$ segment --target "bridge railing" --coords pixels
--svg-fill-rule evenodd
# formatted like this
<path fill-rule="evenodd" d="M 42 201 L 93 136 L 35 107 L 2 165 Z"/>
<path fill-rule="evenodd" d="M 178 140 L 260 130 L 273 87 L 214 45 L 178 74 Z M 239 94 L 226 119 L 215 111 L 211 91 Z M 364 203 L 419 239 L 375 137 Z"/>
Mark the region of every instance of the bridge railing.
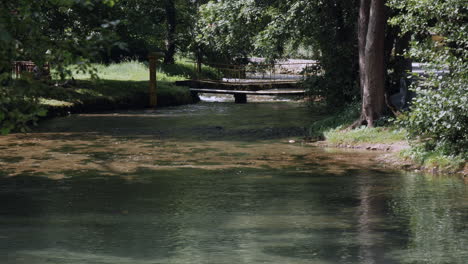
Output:
<path fill-rule="evenodd" d="M 211 63 L 203 62 L 205 63 L 195 63 L 196 71 L 200 73 L 201 67 L 203 65 L 213 68 L 217 73 L 218 79 L 215 81 L 230 82 L 228 83 L 263 82 L 274 82 L 297 81 L 304 80 L 307 76 L 320 74 L 321 69 L 319 63 L 315 61 L 305 61 L 303 62 L 282 62 L 274 63 L 250 62 L 247 64 L 233 64 Z M 201 79 L 198 74 L 195 79 Z"/>

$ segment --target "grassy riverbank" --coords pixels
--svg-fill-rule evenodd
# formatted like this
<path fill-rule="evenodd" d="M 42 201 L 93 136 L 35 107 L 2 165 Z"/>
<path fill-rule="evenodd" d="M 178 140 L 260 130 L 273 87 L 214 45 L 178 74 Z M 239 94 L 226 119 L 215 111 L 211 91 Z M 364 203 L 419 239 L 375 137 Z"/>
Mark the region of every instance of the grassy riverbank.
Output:
<path fill-rule="evenodd" d="M 48 116 L 60 115 L 67 112 L 76 113 L 83 112 L 104 111 L 120 109 L 141 108 L 148 107 L 148 81 L 130 81 L 108 80 L 79 80 L 67 88 L 57 87 L 47 87 L 44 91 L 39 102 L 48 109 Z M 158 106 L 169 106 L 193 103 L 194 101 L 187 87 L 179 87 L 167 82 L 158 82 L 157 96 L 158 100 Z"/>
<path fill-rule="evenodd" d="M 98 111 L 133 108 L 143 108 L 148 107 L 148 101 L 149 72 L 147 63 L 135 61 L 129 61 L 120 63 L 107 65 L 101 64 L 93 64 L 94 74 L 88 73 L 78 72 L 74 66 L 70 68 L 76 81 L 72 81 L 62 85 L 47 87 L 42 87 L 42 91 L 40 103 L 45 106 L 49 111 L 49 116 L 60 115 L 70 112 L 74 113 L 79 112 Z M 176 64 L 170 65 L 160 65 L 157 70 L 157 90 L 158 106 L 170 106 L 194 103 L 196 99 L 191 96 L 187 87 L 181 87 L 173 85 L 175 81 L 191 78 L 195 74 L 193 65 L 189 62 L 185 60 L 179 60 Z M 204 68 L 202 74 L 206 76 L 210 76 L 215 74 L 210 68 Z"/>
<path fill-rule="evenodd" d="M 468 171 L 466 157 L 445 155 L 439 152 L 433 152 L 424 150 L 417 142 L 411 142 L 407 140 L 405 130 L 394 125 L 390 122 L 382 122 L 379 127 L 372 128 L 362 127 L 354 130 L 346 129 L 359 117 L 359 105 L 351 105 L 344 110 L 330 115 L 323 119 L 312 124 L 309 128 L 309 134 L 312 139 L 319 140 L 316 145 L 336 147 L 385 151 L 390 153 L 379 161 L 398 168 L 421 170 L 434 173 L 454 173 L 466 175 Z"/>

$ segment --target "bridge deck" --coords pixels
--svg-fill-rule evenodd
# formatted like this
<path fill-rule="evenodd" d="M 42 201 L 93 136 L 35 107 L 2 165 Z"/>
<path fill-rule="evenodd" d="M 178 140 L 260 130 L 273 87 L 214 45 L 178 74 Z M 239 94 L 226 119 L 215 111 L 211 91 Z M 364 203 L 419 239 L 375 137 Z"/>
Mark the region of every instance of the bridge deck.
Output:
<path fill-rule="evenodd" d="M 273 96 L 280 95 L 303 95 L 305 94 L 305 90 L 295 89 L 297 90 L 259 90 L 255 91 L 245 90 L 228 90 L 212 89 L 194 88 L 190 88 L 190 91 L 194 92 L 205 93 L 226 94 L 241 95 L 239 94 L 248 95 L 269 95 Z"/>
<path fill-rule="evenodd" d="M 234 95 L 235 101 L 237 103 L 247 103 L 247 95 L 268 95 L 272 96 L 287 95 L 294 95 L 301 96 L 305 95 L 304 89 L 299 89 L 297 81 L 282 80 L 280 81 L 276 80 L 272 81 L 254 81 L 244 80 L 236 82 L 205 80 L 189 80 L 183 81 L 176 82 L 176 85 L 186 86 L 190 87 L 190 91 L 194 94 L 201 93 L 230 94 Z"/>
<path fill-rule="evenodd" d="M 225 81 L 203 80 L 197 80 L 177 81 L 175 85 L 183 86 L 187 86 L 192 88 L 203 89 L 225 90 L 248 91 L 256 91 L 268 89 L 297 89 L 298 81 L 282 80 L 266 81 L 268 80 L 251 80 L 241 79 L 237 81 Z"/>

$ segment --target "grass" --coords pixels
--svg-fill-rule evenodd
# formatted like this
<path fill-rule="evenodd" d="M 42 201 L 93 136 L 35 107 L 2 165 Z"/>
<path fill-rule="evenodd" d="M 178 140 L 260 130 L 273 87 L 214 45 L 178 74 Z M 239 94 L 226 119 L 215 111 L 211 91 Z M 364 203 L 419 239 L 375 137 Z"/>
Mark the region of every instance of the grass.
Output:
<path fill-rule="evenodd" d="M 360 113 L 359 110 L 360 109 L 358 104 L 352 104 L 345 107 L 342 111 L 334 112 L 330 113 L 325 111 L 321 106 L 315 106 L 312 110 L 315 112 L 321 113 L 325 117 L 315 122 L 309 126 L 308 133 L 311 138 L 324 139 L 324 135 L 329 131 L 334 130 L 338 130 L 348 126 L 358 118 Z"/>
<path fill-rule="evenodd" d="M 67 88 L 59 86 L 46 87 L 42 89 L 40 103 L 48 108 L 52 112 L 58 112 L 67 110 L 82 111 L 110 110 L 123 108 L 148 107 L 148 91 L 149 71 L 147 63 L 136 61 L 127 61 L 120 63 L 115 63 L 107 65 L 101 64 L 93 64 L 92 67 L 98 78 L 89 73 L 78 72 L 76 67 L 70 68 L 76 81 Z M 173 85 L 175 81 L 188 79 L 195 75 L 194 66 L 192 63 L 186 60 L 180 59 L 175 64 L 169 65 L 159 65 L 157 72 L 157 88 L 158 106 L 164 106 L 186 104 L 194 102 L 187 87 L 181 87 Z M 206 77 L 215 78 L 215 70 L 207 67 L 202 69 L 202 77 Z"/>
<path fill-rule="evenodd" d="M 375 144 L 378 143 L 392 143 L 406 140 L 405 135 L 405 130 L 390 126 L 384 126 L 371 128 L 363 127 L 355 129 L 346 129 L 360 116 L 360 104 L 350 104 L 341 111 L 330 114 L 321 120 L 314 123 L 309 127 L 309 136 L 317 138 L 326 139 L 326 141 L 335 145 L 341 144 L 352 145 L 363 143 Z"/>
<path fill-rule="evenodd" d="M 78 80 L 71 88 L 53 87 L 48 87 L 43 90 L 40 102 L 52 111 L 63 108 L 75 110 L 90 111 L 107 110 L 123 108 L 140 108 L 148 106 L 148 81 L 133 81 L 103 80 Z M 158 98 L 158 105 L 163 106 L 185 104 L 192 103 L 193 100 L 187 87 L 180 87 L 168 82 L 158 82 L 157 94 Z"/>
<path fill-rule="evenodd" d="M 428 151 L 424 150 L 421 146 L 413 146 L 411 149 L 404 150 L 399 153 L 400 158 L 409 159 L 426 169 L 432 170 L 433 169 L 437 169 L 438 171 L 454 173 L 463 170 L 466 165 L 467 158 L 466 156 L 446 155 L 438 151 Z"/>
<path fill-rule="evenodd" d="M 131 60 L 118 63 L 113 63 L 108 65 L 102 64 L 91 64 L 92 68 L 96 71 L 98 77 L 102 80 L 142 81 L 149 81 L 149 72 L 148 63 Z M 180 80 L 190 79 L 196 75 L 194 64 L 186 59 L 180 59 L 174 64 L 167 65 L 161 64 L 157 66 L 157 80 L 163 82 L 172 82 Z M 203 78 L 217 78 L 215 69 L 203 66 L 201 76 Z M 93 78 L 89 73 L 76 72 L 76 68 L 72 67 L 73 75 L 75 79 L 88 80 Z"/>
<path fill-rule="evenodd" d="M 357 129 L 349 130 L 341 130 L 341 128 L 333 129 L 324 132 L 324 135 L 327 141 L 333 144 L 341 144 L 354 145 L 362 143 L 376 144 L 378 143 L 389 144 L 404 141 L 406 140 L 405 133 L 404 129 L 399 129 L 391 127 L 376 127 L 372 128 L 362 127 Z"/>
<path fill-rule="evenodd" d="M 362 127 L 350 130 L 346 129 L 359 117 L 360 111 L 360 105 L 353 104 L 346 107 L 341 111 L 329 114 L 324 118 L 312 124 L 309 128 L 309 137 L 317 139 L 324 140 L 332 145 L 348 145 L 353 146 L 371 144 L 390 144 L 400 142 L 407 142 L 406 133 L 404 129 L 398 128 L 388 122 L 381 122 L 382 126 L 372 128 Z M 411 148 L 403 150 L 397 154 L 402 159 L 409 160 L 416 165 L 426 170 L 450 173 L 455 172 L 460 172 L 466 165 L 467 156 L 462 156 L 446 155 L 437 151 L 425 151 L 422 147 L 417 145 L 417 142 L 413 142 Z"/>

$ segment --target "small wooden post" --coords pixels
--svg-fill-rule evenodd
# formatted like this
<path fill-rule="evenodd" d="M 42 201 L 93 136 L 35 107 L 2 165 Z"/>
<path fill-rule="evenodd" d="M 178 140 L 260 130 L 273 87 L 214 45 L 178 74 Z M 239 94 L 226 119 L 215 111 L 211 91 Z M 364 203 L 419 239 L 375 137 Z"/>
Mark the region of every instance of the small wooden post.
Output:
<path fill-rule="evenodd" d="M 154 53 L 150 53 L 149 58 L 148 56 L 149 62 L 149 72 L 150 76 L 149 87 L 149 106 L 152 108 L 156 107 L 157 103 L 157 97 L 156 92 L 157 86 L 156 71 L 156 67 L 157 55 Z"/>

